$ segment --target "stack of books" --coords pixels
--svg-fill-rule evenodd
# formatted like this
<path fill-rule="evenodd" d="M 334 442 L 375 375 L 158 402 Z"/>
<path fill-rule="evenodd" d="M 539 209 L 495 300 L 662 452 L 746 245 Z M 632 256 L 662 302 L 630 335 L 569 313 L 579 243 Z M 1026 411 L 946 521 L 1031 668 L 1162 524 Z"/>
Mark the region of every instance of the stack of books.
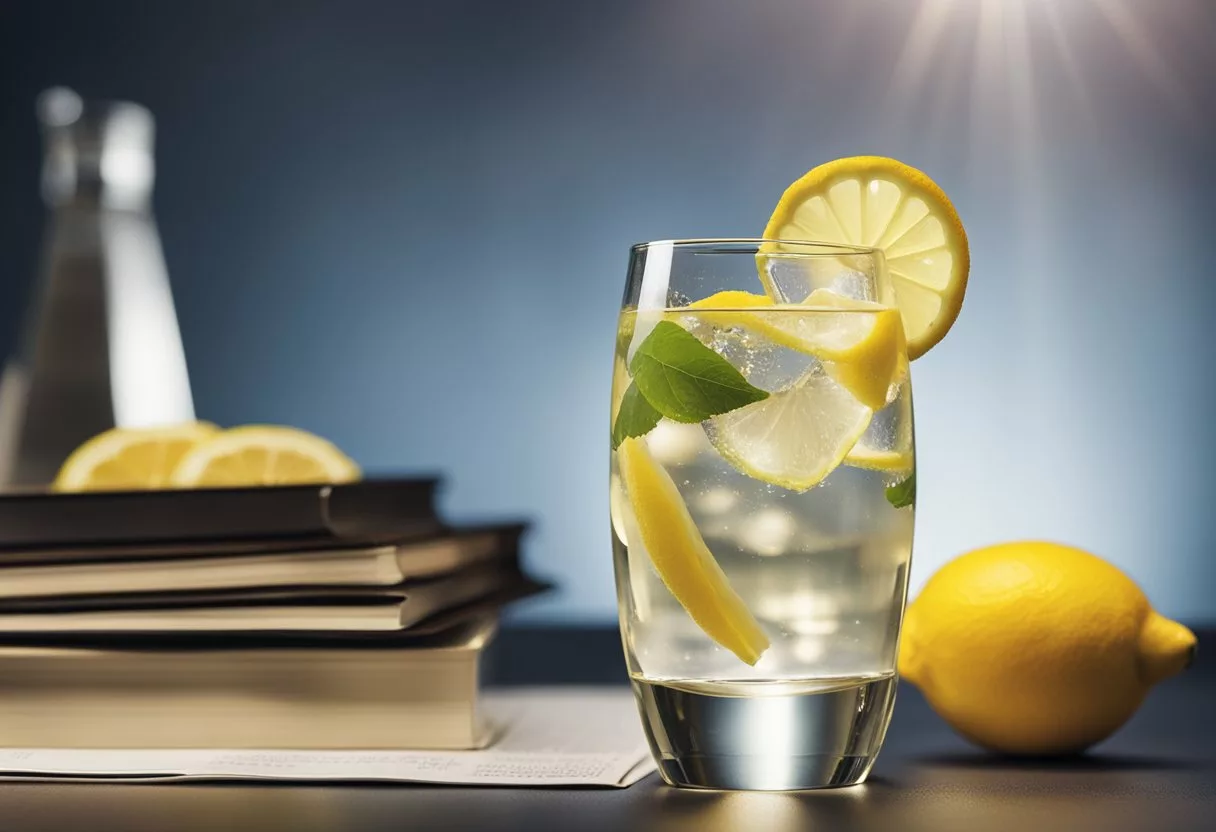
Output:
<path fill-rule="evenodd" d="M 459 527 L 443 524 L 434 508 L 434 480 L 360 482 L 342 485 L 82 494 L 18 494 L 0 497 L 0 746 L 51 748 L 474 748 L 487 739 L 477 709 L 478 661 L 505 604 L 546 588 L 526 574 L 519 559 L 523 523 Z"/>

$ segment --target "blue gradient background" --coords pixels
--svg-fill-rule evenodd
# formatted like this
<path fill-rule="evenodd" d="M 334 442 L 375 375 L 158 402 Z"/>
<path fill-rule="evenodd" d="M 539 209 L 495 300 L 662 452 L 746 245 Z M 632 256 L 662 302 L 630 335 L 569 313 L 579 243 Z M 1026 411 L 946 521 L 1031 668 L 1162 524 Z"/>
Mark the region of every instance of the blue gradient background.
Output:
<path fill-rule="evenodd" d="M 1216 453 L 1213 449 L 1216 174 L 1216 5 L 1202 0 L 952 0 L 918 18 L 919 2 L 660 2 L 5 2 L 0 13 L 0 346 L 10 348 L 36 263 L 42 222 L 33 96 L 59 82 L 94 97 L 127 97 L 152 107 L 159 125 L 157 208 L 200 414 L 217 422 L 289 421 L 333 438 L 371 471 L 444 471 L 450 478 L 444 508 L 456 518 L 528 514 L 538 521 L 529 556 L 537 570 L 560 580 L 563 591 L 520 612 L 536 620 L 613 618 L 605 468 L 610 352 L 629 243 L 650 238 L 758 234 L 784 186 L 815 163 L 858 153 L 892 154 L 927 170 L 954 198 L 972 236 L 973 275 L 962 317 L 947 341 L 914 367 L 922 475 L 913 589 L 944 561 L 967 548 L 1014 537 L 1048 537 L 1088 547 L 1128 570 L 1165 613 L 1194 621 L 1216 621 Z"/>

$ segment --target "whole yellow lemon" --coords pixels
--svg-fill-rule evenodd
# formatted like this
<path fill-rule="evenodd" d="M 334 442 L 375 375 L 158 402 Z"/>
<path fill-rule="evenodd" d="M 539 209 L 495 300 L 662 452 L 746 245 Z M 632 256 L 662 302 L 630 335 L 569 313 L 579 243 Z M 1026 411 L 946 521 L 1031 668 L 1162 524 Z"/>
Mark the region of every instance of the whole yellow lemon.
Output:
<path fill-rule="evenodd" d="M 932 707 L 960 733 L 979 745 L 1004 753 L 1033 755 L 1077 753 L 1109 736 L 1131 717 L 1152 685 L 1184 669 L 1195 652 L 1196 640 L 1191 630 L 1156 613 L 1135 583 L 1116 567 L 1081 549 L 1045 542 L 1015 542 L 980 549 L 956 558 L 936 572 L 907 611 L 899 656 L 899 673 L 922 690 Z"/>

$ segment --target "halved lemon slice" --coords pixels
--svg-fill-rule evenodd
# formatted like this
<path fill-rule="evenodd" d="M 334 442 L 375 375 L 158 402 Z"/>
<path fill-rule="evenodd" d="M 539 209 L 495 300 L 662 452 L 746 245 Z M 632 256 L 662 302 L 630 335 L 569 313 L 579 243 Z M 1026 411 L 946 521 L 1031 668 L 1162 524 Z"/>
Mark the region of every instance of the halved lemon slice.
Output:
<path fill-rule="evenodd" d="M 755 665 L 770 644 L 768 637 L 736 591 L 706 545 L 686 507 L 675 483 L 667 473 L 651 456 L 642 437 L 623 440 L 617 451 L 618 466 L 641 540 L 629 539 L 627 543 L 631 552 L 640 544 L 644 547 L 660 578 L 697 625 L 712 639 L 750 665 Z"/>
<path fill-rule="evenodd" d="M 53 490 L 64 492 L 140 490 L 170 487 L 170 478 L 181 458 L 199 443 L 217 433 L 219 429 L 208 422 L 190 422 L 177 425 L 147 428 L 115 428 L 102 433 L 85 442 L 71 454 L 62 466 L 52 486 Z"/>
<path fill-rule="evenodd" d="M 345 482 L 360 479 L 360 468 L 332 443 L 309 432 L 289 427 L 251 425 L 223 431 L 194 447 L 183 456 L 172 475 L 172 483 L 178 487 L 233 487 Z"/>
<path fill-rule="evenodd" d="M 820 483 L 840 464 L 868 427 L 874 411 L 824 372 L 811 372 L 787 389 L 770 395 L 767 399 L 713 418 L 706 423 L 706 432 L 715 448 L 734 467 L 754 478 L 795 491 L 804 491 Z"/>
<path fill-rule="evenodd" d="M 861 156 L 837 160 L 815 168 L 787 188 L 764 230 L 764 238 L 842 243 L 883 249 L 904 326 L 910 359 L 918 358 L 940 341 L 953 324 L 962 305 L 970 265 L 968 242 L 959 217 L 947 195 L 923 172 L 888 157 Z"/>

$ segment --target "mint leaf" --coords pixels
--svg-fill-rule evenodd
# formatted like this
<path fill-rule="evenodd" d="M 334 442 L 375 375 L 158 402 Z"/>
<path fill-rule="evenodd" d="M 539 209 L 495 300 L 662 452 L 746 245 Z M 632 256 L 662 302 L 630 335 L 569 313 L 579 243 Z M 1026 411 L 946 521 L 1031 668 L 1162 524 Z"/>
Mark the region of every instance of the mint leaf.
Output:
<path fill-rule="evenodd" d="M 669 321 L 660 321 L 638 347 L 629 366 L 635 384 L 648 402 L 663 416 L 682 423 L 695 423 L 767 398 L 767 392 L 753 386 L 726 360 L 681 327 Z"/>
<path fill-rule="evenodd" d="M 656 426 L 662 416 L 643 396 L 635 383 L 631 383 L 623 395 L 612 432 L 612 448 L 616 449 L 625 438 L 643 436 Z"/>
<path fill-rule="evenodd" d="M 916 475 L 913 473 L 904 480 L 885 489 L 885 496 L 889 503 L 897 509 L 912 505 L 916 498 Z"/>

